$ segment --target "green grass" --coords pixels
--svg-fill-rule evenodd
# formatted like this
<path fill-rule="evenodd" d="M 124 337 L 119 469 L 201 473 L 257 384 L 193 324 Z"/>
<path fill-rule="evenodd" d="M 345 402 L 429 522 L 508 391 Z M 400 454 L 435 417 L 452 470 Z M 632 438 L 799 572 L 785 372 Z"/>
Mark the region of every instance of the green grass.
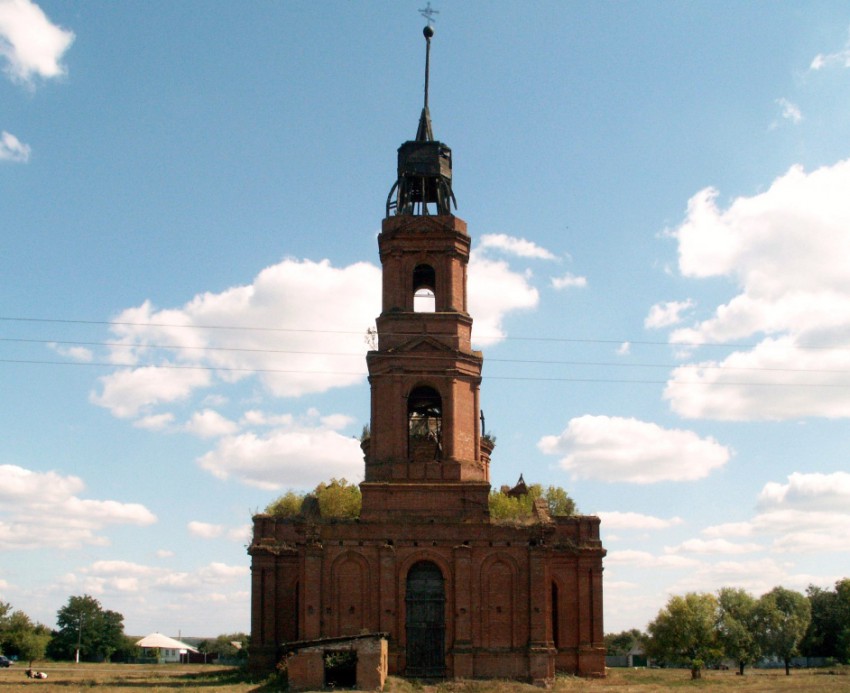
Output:
<path fill-rule="evenodd" d="M 44 681 L 26 679 L 25 666 L 17 665 L 0 671 L 0 691 L 74 692 L 95 689 L 101 691 L 137 691 L 170 692 L 178 690 L 200 690 L 212 693 L 268 692 L 282 690 L 276 678 L 270 677 L 262 681 L 253 681 L 240 669 L 207 665 L 144 665 L 49 663 L 38 663 L 35 668 L 48 673 L 49 678 Z M 782 669 L 761 670 L 749 668 L 745 676 L 737 676 L 734 671 L 705 671 L 701 680 L 692 681 L 688 669 L 610 669 L 604 679 L 585 679 L 569 676 L 558 676 L 550 690 L 556 693 L 590 692 L 605 693 L 609 690 L 640 693 L 674 690 L 773 692 L 791 691 L 850 692 L 850 667 L 833 667 L 829 669 L 795 670 L 787 677 Z M 541 690 L 530 685 L 509 681 L 451 681 L 439 683 L 423 683 L 390 677 L 385 688 L 386 693 L 531 693 Z"/>

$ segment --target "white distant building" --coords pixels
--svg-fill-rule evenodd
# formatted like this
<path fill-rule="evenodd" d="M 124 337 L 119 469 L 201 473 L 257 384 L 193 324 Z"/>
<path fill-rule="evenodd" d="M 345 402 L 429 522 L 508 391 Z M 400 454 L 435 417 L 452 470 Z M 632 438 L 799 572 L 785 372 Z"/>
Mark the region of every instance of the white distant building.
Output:
<path fill-rule="evenodd" d="M 154 650 L 158 662 L 163 663 L 180 663 L 189 652 L 198 653 L 197 649 L 179 640 L 174 639 L 159 633 L 152 633 L 137 641 L 136 645 L 147 650 Z"/>

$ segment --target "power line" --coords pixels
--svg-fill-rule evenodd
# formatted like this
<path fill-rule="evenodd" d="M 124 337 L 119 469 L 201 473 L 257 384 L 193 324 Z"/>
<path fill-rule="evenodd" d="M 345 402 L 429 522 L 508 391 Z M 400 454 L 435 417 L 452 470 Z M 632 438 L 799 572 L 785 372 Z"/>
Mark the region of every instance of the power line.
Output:
<path fill-rule="evenodd" d="M 155 349 L 181 351 L 239 352 L 265 354 L 281 354 L 315 356 L 335 356 L 363 358 L 365 352 L 340 352 L 250 348 L 244 347 L 195 346 L 160 344 L 137 344 L 131 343 L 19 338 L 0 338 L 0 342 L 102 347 L 136 349 Z M 488 363 L 508 363 L 542 365 L 562 365 L 586 367 L 644 368 L 675 369 L 693 364 L 652 363 L 620 361 L 590 361 L 547 359 L 513 359 L 488 357 L 484 360 Z M 846 374 L 850 374 L 849 369 L 818 369 L 767 367 L 752 367 L 698 364 L 698 368 L 705 370 L 756 372 Z M 454 358 L 452 354 L 427 354 L 419 355 L 408 353 L 407 358 L 430 360 L 436 357 Z M 117 366 L 122 364 L 111 364 Z"/>
<path fill-rule="evenodd" d="M 190 370 L 259 373 L 301 374 L 337 376 L 342 375 L 355 376 L 366 376 L 366 371 L 342 371 L 262 368 L 167 364 L 145 364 L 129 366 L 107 362 L 76 362 L 30 359 L 0 359 L 0 363 L 9 363 L 39 365 L 52 365 L 86 367 L 132 368 L 136 369 L 151 368 L 171 370 Z M 850 388 L 850 383 L 790 383 L 768 382 L 705 382 L 701 381 L 626 379 L 555 377 L 510 376 L 482 375 L 483 380 L 499 380 L 541 382 L 567 382 L 590 383 L 633 384 L 718 386 L 778 387 Z"/>
<path fill-rule="evenodd" d="M 44 323 L 142 327 L 153 327 L 175 329 L 218 330 L 320 334 L 333 334 L 366 335 L 367 331 L 295 328 L 231 325 L 186 324 L 146 322 L 65 319 L 0 316 L 0 321 L 32 323 Z M 746 349 L 757 347 L 758 343 L 682 342 L 674 342 L 659 340 L 613 339 L 565 337 L 482 335 L 478 335 L 478 339 L 496 339 L 510 341 L 526 341 L 591 344 L 621 345 L 625 343 L 642 346 L 739 348 Z M 837 346 L 794 344 L 792 348 L 806 350 L 846 350 L 850 347 L 843 345 Z M 382 333 L 386 336 L 403 336 L 409 333 Z"/>

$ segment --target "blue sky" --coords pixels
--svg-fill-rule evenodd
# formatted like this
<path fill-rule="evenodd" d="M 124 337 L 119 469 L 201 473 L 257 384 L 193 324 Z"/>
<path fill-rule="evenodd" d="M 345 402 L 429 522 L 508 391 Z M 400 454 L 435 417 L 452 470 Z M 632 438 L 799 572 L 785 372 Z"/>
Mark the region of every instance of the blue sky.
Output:
<path fill-rule="evenodd" d="M 364 336 L 381 308 L 376 235 L 395 174 L 396 147 L 414 135 L 422 100 L 424 44 L 419 2 L 0 2 L 0 598 L 49 625 L 69 596 L 88 592 L 124 615 L 127 632 L 207 635 L 249 628 L 249 517 L 288 488 L 308 489 L 334 475 L 358 481 L 363 471 L 357 438 L 369 415 Z M 779 584 L 801 590 L 847 576 L 850 515 L 850 194 L 850 13 L 845 2 L 468 3 L 440 2 L 433 45 L 430 104 L 435 136 L 453 148 L 457 207 L 474 240 L 469 291 L 476 341 L 485 354 L 482 406 L 497 443 L 491 467 L 494 486 L 524 479 L 567 488 L 583 512 L 600 514 L 606 547 L 605 630 L 644 627 L 671 594 L 739 585 L 758 595 Z"/>

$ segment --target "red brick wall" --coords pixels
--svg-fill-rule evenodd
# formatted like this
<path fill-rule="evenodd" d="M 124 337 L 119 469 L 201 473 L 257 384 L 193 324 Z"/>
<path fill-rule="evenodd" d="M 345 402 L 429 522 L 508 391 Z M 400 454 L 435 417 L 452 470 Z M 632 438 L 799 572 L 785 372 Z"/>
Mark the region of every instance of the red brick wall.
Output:
<path fill-rule="evenodd" d="M 303 522 L 278 521 L 262 516 L 255 517 L 255 539 L 252 545 L 255 595 L 252 616 L 252 646 L 273 647 L 280 644 L 273 636 L 292 604 L 299 603 L 300 637 L 333 637 L 364 631 L 390 633 L 389 672 L 403 674 L 405 646 L 405 592 L 407 571 L 419 560 L 431 560 L 443 571 L 446 595 L 446 648 L 448 673 L 454 676 L 456 662 L 462 675 L 534 678 L 551 666 L 586 675 L 604 674 L 602 639 L 601 563 L 604 552 L 598 540 L 598 518 L 578 517 L 550 526 L 510 527 L 482 521 L 466 523 L 443 521 L 334 523 L 311 528 Z M 258 600 L 257 572 L 275 571 L 293 576 L 300 575 L 298 600 L 290 593 L 270 590 Z M 560 647 L 556 652 L 552 640 L 552 581 L 558 585 L 558 618 Z M 573 541 L 582 536 L 582 545 Z"/>

